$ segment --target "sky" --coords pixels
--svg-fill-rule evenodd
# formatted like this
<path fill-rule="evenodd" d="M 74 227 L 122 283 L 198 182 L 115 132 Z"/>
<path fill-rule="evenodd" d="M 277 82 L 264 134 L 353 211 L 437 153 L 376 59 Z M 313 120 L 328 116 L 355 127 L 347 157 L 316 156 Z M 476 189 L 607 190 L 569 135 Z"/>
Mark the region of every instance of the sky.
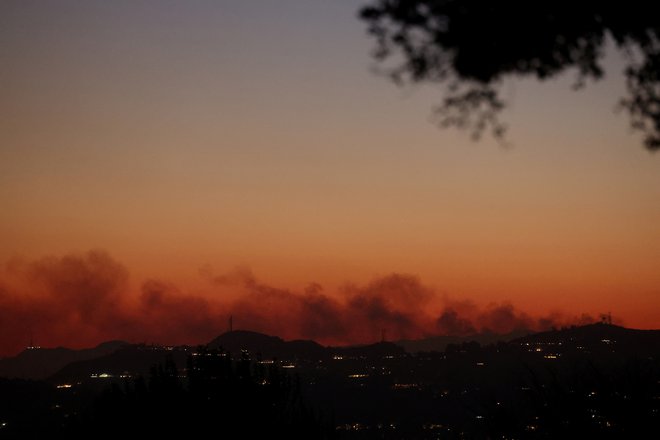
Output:
<path fill-rule="evenodd" d="M 611 312 L 616 322 L 639 328 L 660 328 L 660 158 L 644 149 L 640 135 L 630 130 L 627 115 L 614 109 L 625 92 L 621 57 L 609 47 L 606 79 L 573 92 L 574 71 L 550 81 L 508 80 L 503 89 L 510 106 L 502 116 L 509 127 L 507 147 L 488 137 L 474 143 L 467 132 L 439 129 L 432 121 L 432 109 L 442 98 L 442 90 L 432 86 L 398 87 L 374 72 L 373 44 L 357 14 L 361 1 L 282 0 L 278 1 L 0 1 L 0 6 L 0 235 L 0 301 L 19 321 L 0 354 L 14 351 L 36 327 L 47 344 L 92 343 L 103 337 L 158 337 L 141 325 L 138 301 L 148 302 L 150 282 L 170 288 L 172 298 L 203 301 L 194 307 L 222 310 L 207 318 L 216 332 L 219 318 L 233 312 L 227 304 L 257 285 L 304 296 L 311 286 L 321 286 L 324 298 L 349 308 L 357 295 L 400 275 L 433 298 L 416 306 L 412 316 L 440 314 L 451 304 L 470 304 L 473 322 L 504 305 L 527 317 L 562 316 L 564 321 Z M 70 335 L 99 327 L 94 319 L 84 323 L 84 307 L 64 323 L 32 313 L 37 304 L 65 304 L 59 292 L 94 275 L 105 274 L 109 266 L 123 281 L 107 289 L 123 291 L 112 303 L 131 310 L 131 324 L 120 331 L 109 325 L 81 340 Z M 301 338 L 315 333 L 304 329 L 290 330 L 261 325 L 269 314 L 267 307 L 244 324 Z M 217 289 L 217 281 L 233 274 L 241 274 L 240 288 Z M 347 337 L 318 336 L 328 341 L 351 342 L 370 339 L 351 332 Z M 70 275 L 69 265 L 84 269 L 86 276 Z"/>

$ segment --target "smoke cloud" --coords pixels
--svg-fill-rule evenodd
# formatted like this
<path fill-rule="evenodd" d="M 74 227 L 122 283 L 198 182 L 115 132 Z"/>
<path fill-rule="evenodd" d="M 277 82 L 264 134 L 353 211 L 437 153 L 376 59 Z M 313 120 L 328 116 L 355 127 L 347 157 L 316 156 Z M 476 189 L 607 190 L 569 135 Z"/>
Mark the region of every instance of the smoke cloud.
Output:
<path fill-rule="evenodd" d="M 570 319 L 558 313 L 542 317 L 532 317 L 506 302 L 480 307 L 468 300 L 452 301 L 438 295 L 415 276 L 395 273 L 375 279 L 365 285 L 347 283 L 337 292 L 327 292 L 317 283 L 311 283 L 300 292 L 261 283 L 248 268 L 240 268 L 222 275 L 214 275 L 205 270 L 209 292 L 190 294 L 163 280 L 145 280 L 136 292 L 130 290 L 128 270 L 103 251 L 91 251 L 85 254 L 43 258 L 35 261 L 11 260 L 0 273 L 0 355 L 16 354 L 32 340 L 42 346 L 91 346 L 109 339 L 172 344 L 195 344 L 207 342 L 227 329 L 228 316 L 234 316 L 234 328 L 258 331 L 290 339 L 312 339 L 325 344 L 349 344 L 375 342 L 385 333 L 388 340 L 419 338 L 436 335 L 468 335 L 487 330 L 501 334 L 522 329 L 542 330 L 574 323 L 594 322 L 588 315 Z"/>

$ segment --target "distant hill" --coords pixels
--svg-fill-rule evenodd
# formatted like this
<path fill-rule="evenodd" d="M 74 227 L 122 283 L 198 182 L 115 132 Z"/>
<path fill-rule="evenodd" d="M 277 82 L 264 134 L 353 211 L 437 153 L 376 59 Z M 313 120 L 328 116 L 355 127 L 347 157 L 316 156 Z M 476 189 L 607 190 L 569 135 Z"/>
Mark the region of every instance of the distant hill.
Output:
<path fill-rule="evenodd" d="M 124 375 L 147 375 L 153 365 L 162 364 L 169 356 L 181 370 L 185 369 L 187 356 L 194 350 L 188 347 L 171 348 L 145 345 L 133 345 L 120 341 L 112 341 L 101 344 L 93 349 L 75 350 L 64 348 L 26 350 L 14 358 L 0 360 L 0 377 L 38 379 L 46 379 L 54 383 L 66 383 L 74 380 L 116 377 Z M 288 360 L 325 360 L 337 355 L 352 358 L 377 358 L 406 355 L 402 347 L 390 342 L 344 347 L 325 347 L 311 340 L 298 340 L 286 341 L 278 337 L 250 331 L 231 331 L 217 337 L 208 343 L 208 348 L 228 350 L 234 358 L 240 357 L 242 350 L 247 350 L 252 358 Z"/>
<path fill-rule="evenodd" d="M 557 350 L 567 354 L 571 352 L 589 354 L 615 353 L 626 356 L 649 357 L 660 356 L 660 330 L 635 330 L 609 324 L 598 323 L 589 325 L 524 335 L 517 333 L 502 335 L 484 333 L 467 337 L 438 336 L 419 340 L 408 340 L 343 347 L 325 347 L 311 340 L 300 340 L 286 341 L 281 338 L 250 331 L 233 331 L 222 334 L 209 342 L 208 348 L 228 350 L 234 358 L 240 357 L 242 350 L 247 350 L 252 358 L 288 360 L 325 360 L 337 356 L 352 358 L 376 358 L 405 356 L 406 352 L 433 351 L 444 351 L 448 345 L 474 341 L 484 345 L 506 340 L 512 346 L 521 347 L 526 351 L 536 350 L 535 346 L 545 352 L 555 345 Z M 187 347 L 171 348 L 140 345 L 130 345 L 122 341 L 110 341 L 91 349 L 73 350 L 65 348 L 41 349 L 27 349 L 15 357 L 0 360 L 0 377 L 36 379 L 47 379 L 57 382 L 65 382 L 71 379 L 88 378 L 102 374 L 117 376 L 124 374 L 147 374 L 152 366 L 163 362 L 169 355 L 182 370 L 184 366 L 191 349 Z"/>
<path fill-rule="evenodd" d="M 128 344 L 123 341 L 107 341 L 93 348 L 77 350 L 60 347 L 54 348 L 31 348 L 25 350 L 14 357 L 0 360 L 0 377 L 30 379 L 43 379 L 53 374 L 66 365 L 72 362 L 95 358 L 111 353 Z"/>
<path fill-rule="evenodd" d="M 444 351 L 449 344 L 459 344 L 474 341 L 482 345 L 493 344 L 501 341 L 506 342 L 520 338 L 531 333 L 529 330 L 516 330 L 506 334 L 500 334 L 488 331 L 466 336 L 434 336 L 416 340 L 402 340 L 396 341 L 396 344 L 404 348 L 407 352 L 414 353 L 424 351 Z"/>
<path fill-rule="evenodd" d="M 329 359 L 333 356 L 341 356 L 351 358 L 380 358 L 388 356 L 405 356 L 405 349 L 389 342 L 361 346 L 341 347 L 325 347 L 311 340 L 301 340 L 285 341 L 281 338 L 250 331 L 232 331 L 220 335 L 206 345 L 211 349 L 222 349 L 231 353 L 232 358 L 239 358 L 243 350 L 247 350 L 252 358 L 275 359 L 286 361 L 305 360 L 313 361 Z M 79 360 L 70 363 L 47 378 L 52 383 L 66 383 L 82 379 L 89 380 L 117 377 L 124 375 L 148 375 L 151 367 L 163 363 L 169 356 L 181 371 L 185 368 L 187 358 L 195 349 L 188 347 L 176 347 L 171 349 L 157 346 L 137 345 L 127 345 L 108 354 L 91 359 Z"/>
<path fill-rule="evenodd" d="M 398 357 L 406 355 L 406 350 L 402 347 L 392 342 L 383 342 L 365 345 L 342 347 L 328 347 L 328 351 L 332 351 L 333 355 L 338 355 L 350 358 L 365 358 L 369 359 L 382 358 L 390 356 Z"/>
<path fill-rule="evenodd" d="M 511 344 L 526 344 L 557 345 L 561 344 L 563 350 L 571 350 L 595 352 L 615 352 L 623 354 L 641 356 L 660 355 L 660 330 L 645 330 L 631 329 L 611 324 L 597 323 L 583 326 L 577 326 L 537 333 L 513 340 Z"/>
<path fill-rule="evenodd" d="M 232 353 L 232 356 L 238 356 L 242 350 L 247 350 L 253 355 L 259 355 L 265 359 L 275 358 L 282 359 L 323 359 L 329 356 L 326 349 L 316 342 L 309 340 L 303 340 L 285 341 L 281 338 L 250 331 L 238 330 L 224 333 L 209 342 L 208 347 L 213 349 L 217 349 L 221 348 Z"/>
<path fill-rule="evenodd" d="M 381 342 L 374 344 L 343 347 L 325 347 L 311 340 L 301 340 L 285 341 L 281 338 L 250 331 L 232 331 L 220 335 L 208 344 L 210 348 L 222 348 L 230 352 L 235 356 L 245 349 L 252 354 L 267 359 L 275 358 L 280 359 L 291 359 L 320 360 L 327 359 L 333 356 L 362 357 L 370 358 L 374 357 L 397 356 L 405 354 L 405 349 L 391 342 Z"/>
<path fill-rule="evenodd" d="M 118 377 L 125 374 L 132 375 L 148 375 L 149 371 L 153 366 L 164 363 L 168 357 L 173 360 L 180 370 L 185 367 L 189 350 L 185 347 L 170 350 L 162 347 L 156 347 L 144 345 L 127 345 L 117 350 L 97 358 L 76 361 L 68 364 L 47 378 L 52 383 L 62 383 L 83 378 L 89 378 L 102 376 L 113 377 Z"/>

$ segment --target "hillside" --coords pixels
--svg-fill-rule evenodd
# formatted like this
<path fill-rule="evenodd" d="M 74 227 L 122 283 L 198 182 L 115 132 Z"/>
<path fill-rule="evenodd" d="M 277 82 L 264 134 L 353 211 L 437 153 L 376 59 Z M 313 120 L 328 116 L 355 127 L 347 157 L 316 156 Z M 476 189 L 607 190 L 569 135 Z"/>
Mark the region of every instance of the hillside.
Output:
<path fill-rule="evenodd" d="M 645 330 L 631 329 L 611 324 L 597 323 L 583 326 L 577 326 L 537 333 L 513 340 L 511 344 L 530 345 L 552 345 L 561 346 L 563 351 L 582 351 L 595 353 L 604 352 L 615 352 L 626 355 L 647 356 L 655 356 L 660 355 L 660 330 Z"/>
<path fill-rule="evenodd" d="M 78 350 L 60 347 L 54 348 L 30 348 L 23 351 L 13 358 L 0 359 L 0 377 L 30 379 L 43 379 L 53 374 L 69 363 L 91 359 L 106 355 L 113 352 L 128 344 L 123 341 L 109 341 L 100 344 L 93 348 Z"/>

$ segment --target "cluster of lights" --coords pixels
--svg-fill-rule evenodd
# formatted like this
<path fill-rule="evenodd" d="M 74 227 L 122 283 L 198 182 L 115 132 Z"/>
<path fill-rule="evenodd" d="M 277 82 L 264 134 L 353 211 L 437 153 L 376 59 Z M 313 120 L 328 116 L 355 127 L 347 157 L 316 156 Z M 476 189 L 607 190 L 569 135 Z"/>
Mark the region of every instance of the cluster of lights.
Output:
<path fill-rule="evenodd" d="M 419 384 L 413 383 L 395 383 L 393 386 L 394 389 L 415 389 L 419 388 Z"/>
<path fill-rule="evenodd" d="M 336 430 L 353 431 L 357 431 L 366 430 L 370 429 L 370 426 L 361 423 L 355 422 L 357 423 L 349 423 L 336 426 Z M 385 429 L 391 429 L 393 430 L 397 428 L 396 424 L 391 423 L 386 425 L 380 424 L 376 425 L 375 427 L 380 430 Z M 430 425 L 433 426 L 442 426 L 440 425 Z"/>
<path fill-rule="evenodd" d="M 90 378 L 101 378 L 105 379 L 106 378 L 110 378 L 114 377 L 114 375 L 107 373 L 101 373 L 99 374 L 92 374 L 91 373 Z"/>

